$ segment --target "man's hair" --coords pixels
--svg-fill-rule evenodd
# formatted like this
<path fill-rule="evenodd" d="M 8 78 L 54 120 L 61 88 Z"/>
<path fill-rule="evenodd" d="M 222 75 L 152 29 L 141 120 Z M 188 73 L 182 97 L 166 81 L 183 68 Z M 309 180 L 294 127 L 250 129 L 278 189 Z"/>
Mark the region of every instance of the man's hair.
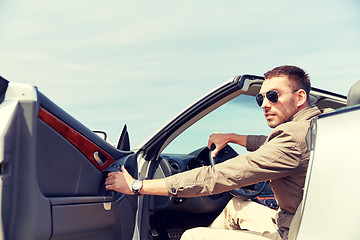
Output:
<path fill-rule="evenodd" d="M 304 89 L 309 99 L 309 94 L 311 87 L 310 80 L 308 74 L 302 69 L 296 66 L 284 65 L 285 66 L 280 66 L 273 69 L 269 71 L 264 74 L 265 79 L 270 79 L 274 77 L 276 77 L 287 76 L 293 84 L 294 90 L 300 89 Z"/>

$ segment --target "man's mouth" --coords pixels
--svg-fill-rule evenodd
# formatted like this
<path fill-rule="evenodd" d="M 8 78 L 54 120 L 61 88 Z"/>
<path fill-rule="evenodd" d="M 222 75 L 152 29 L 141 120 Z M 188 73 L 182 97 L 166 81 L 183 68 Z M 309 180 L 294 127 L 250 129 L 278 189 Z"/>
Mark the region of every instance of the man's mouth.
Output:
<path fill-rule="evenodd" d="M 275 116 L 275 114 L 269 113 L 265 113 L 265 118 L 268 120 L 273 117 Z"/>

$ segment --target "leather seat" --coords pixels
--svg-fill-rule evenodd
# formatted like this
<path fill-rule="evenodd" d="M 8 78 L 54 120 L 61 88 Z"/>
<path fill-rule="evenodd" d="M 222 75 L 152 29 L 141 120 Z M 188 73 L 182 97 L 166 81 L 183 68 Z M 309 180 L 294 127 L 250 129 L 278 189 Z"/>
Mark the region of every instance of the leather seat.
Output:
<path fill-rule="evenodd" d="M 347 98 L 347 105 L 350 106 L 360 104 L 360 80 L 353 84 L 348 93 Z"/>

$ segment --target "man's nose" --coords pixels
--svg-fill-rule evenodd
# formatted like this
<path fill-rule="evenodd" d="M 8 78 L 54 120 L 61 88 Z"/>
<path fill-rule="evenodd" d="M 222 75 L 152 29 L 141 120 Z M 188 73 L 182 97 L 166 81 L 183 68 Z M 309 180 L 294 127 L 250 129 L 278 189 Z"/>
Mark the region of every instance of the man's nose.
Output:
<path fill-rule="evenodd" d="M 271 104 L 269 100 L 265 97 L 264 96 L 263 102 L 261 106 L 261 108 L 265 109 L 263 110 L 270 108 L 271 105 L 269 104 Z"/>

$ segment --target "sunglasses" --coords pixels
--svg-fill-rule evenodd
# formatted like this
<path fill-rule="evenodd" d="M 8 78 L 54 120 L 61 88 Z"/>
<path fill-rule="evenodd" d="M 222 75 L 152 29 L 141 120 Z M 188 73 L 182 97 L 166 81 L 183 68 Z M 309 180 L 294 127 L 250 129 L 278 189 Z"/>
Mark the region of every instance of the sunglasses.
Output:
<path fill-rule="evenodd" d="M 264 98 L 265 97 L 272 103 L 276 103 L 278 100 L 280 94 L 275 90 L 271 90 L 263 94 L 257 94 L 256 97 L 256 101 L 260 107 L 262 106 Z M 300 89 L 295 90 L 291 91 L 291 93 L 294 92 L 298 91 Z"/>

